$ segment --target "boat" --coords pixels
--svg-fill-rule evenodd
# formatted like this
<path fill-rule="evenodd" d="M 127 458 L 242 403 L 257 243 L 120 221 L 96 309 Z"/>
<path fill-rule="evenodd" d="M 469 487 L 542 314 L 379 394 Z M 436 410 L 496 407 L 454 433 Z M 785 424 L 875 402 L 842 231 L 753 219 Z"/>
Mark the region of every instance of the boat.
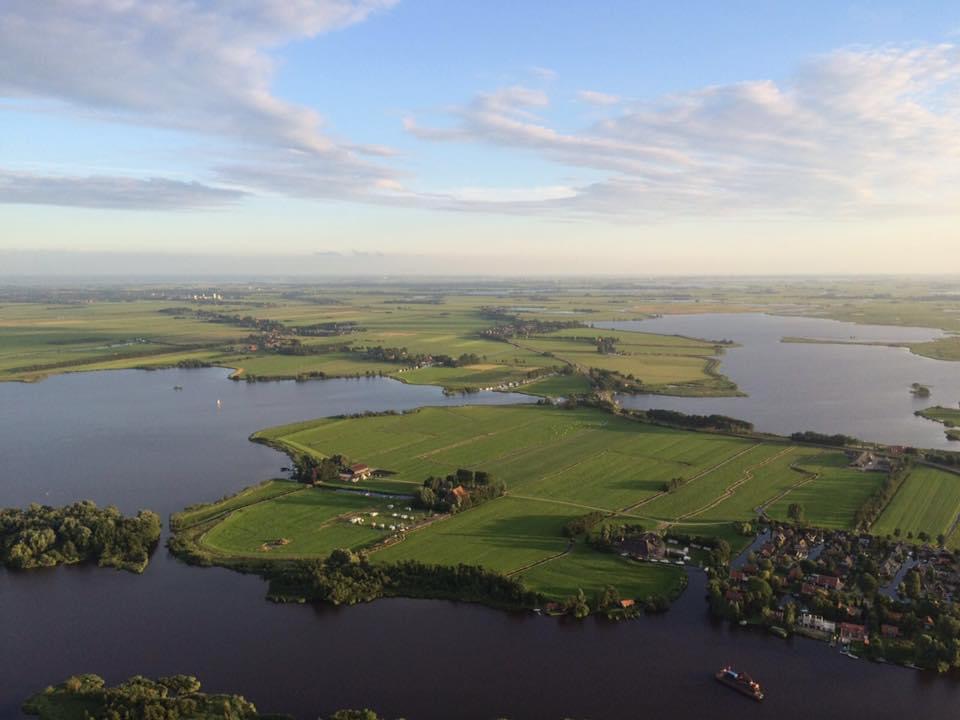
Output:
<path fill-rule="evenodd" d="M 748 675 L 746 673 L 740 672 L 729 666 L 727 666 L 715 674 L 715 678 L 723 684 L 759 702 L 764 699 L 764 694 L 759 684 Z"/>

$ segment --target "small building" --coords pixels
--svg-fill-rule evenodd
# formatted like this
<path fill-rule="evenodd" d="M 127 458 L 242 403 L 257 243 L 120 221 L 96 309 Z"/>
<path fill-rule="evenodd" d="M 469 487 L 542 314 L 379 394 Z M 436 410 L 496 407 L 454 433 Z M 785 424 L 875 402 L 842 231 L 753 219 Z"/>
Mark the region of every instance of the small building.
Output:
<path fill-rule="evenodd" d="M 354 482 L 368 479 L 372 474 L 371 468 L 365 464 L 359 463 L 350 466 L 346 474 L 349 481 Z"/>
<path fill-rule="evenodd" d="M 840 640 L 844 643 L 855 642 L 867 643 L 867 635 L 865 626 L 859 624 L 849 623 L 839 623 Z"/>
<path fill-rule="evenodd" d="M 459 485 L 447 491 L 446 495 L 446 499 L 449 504 L 459 506 L 464 501 L 469 498 L 469 492 L 461 485 Z"/>
<path fill-rule="evenodd" d="M 620 599 L 620 607 L 623 609 L 627 609 L 632 607 L 636 604 L 634 599 Z"/>
<path fill-rule="evenodd" d="M 838 591 L 842 589 L 843 583 L 841 579 L 835 576 L 821 575 L 813 575 L 812 578 L 815 584 L 819 587 Z"/>
<path fill-rule="evenodd" d="M 882 637 L 889 639 L 893 639 L 898 638 L 900 634 L 900 630 L 897 626 L 889 624 L 881 624 L 881 633 Z"/>
<path fill-rule="evenodd" d="M 805 612 L 799 615 L 798 623 L 801 627 L 830 634 L 836 633 L 836 623 L 826 619 L 821 616 Z"/>

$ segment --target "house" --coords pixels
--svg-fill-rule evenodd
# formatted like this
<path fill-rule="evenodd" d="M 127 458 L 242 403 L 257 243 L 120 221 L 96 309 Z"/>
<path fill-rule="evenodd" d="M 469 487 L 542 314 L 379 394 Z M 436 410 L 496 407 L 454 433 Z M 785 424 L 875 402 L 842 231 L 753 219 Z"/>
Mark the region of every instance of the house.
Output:
<path fill-rule="evenodd" d="M 730 589 L 726 591 L 724 596 L 725 600 L 729 602 L 740 602 L 743 598 L 743 593 L 738 590 Z"/>
<path fill-rule="evenodd" d="M 349 481 L 354 482 L 367 479 L 371 476 L 372 472 L 371 468 L 365 464 L 359 463 L 350 466 L 346 474 Z"/>
<path fill-rule="evenodd" d="M 447 491 L 446 495 L 446 499 L 449 504 L 459 506 L 464 501 L 469 498 L 469 492 L 461 485 L 459 485 Z"/>
<path fill-rule="evenodd" d="M 849 623 L 840 623 L 839 627 L 840 635 L 840 639 L 842 643 L 857 642 L 867 643 L 867 638 L 866 629 L 864 625 Z"/>
<path fill-rule="evenodd" d="M 800 614 L 798 621 L 799 625 L 804 628 L 832 634 L 836 632 L 836 623 L 825 619 L 821 616 L 805 612 Z"/>
<path fill-rule="evenodd" d="M 888 624 L 881 624 L 881 634 L 884 638 L 893 639 L 897 638 L 900 634 L 900 630 L 897 626 Z"/>
<path fill-rule="evenodd" d="M 869 451 L 865 451 L 857 455 L 854 460 L 850 463 L 850 467 L 866 472 L 873 471 L 885 472 L 890 470 L 890 462 L 888 458 L 876 455 Z"/>
<path fill-rule="evenodd" d="M 832 590 L 840 591 L 843 586 L 842 580 L 839 578 L 834 576 L 820 575 L 813 575 L 812 578 L 814 582 L 817 586 Z"/>
<path fill-rule="evenodd" d="M 623 609 L 627 609 L 635 605 L 635 599 L 620 599 L 620 607 Z"/>
<path fill-rule="evenodd" d="M 735 582 L 741 582 L 746 579 L 744 573 L 739 570 L 731 569 L 729 575 L 730 581 Z"/>
<path fill-rule="evenodd" d="M 815 593 L 816 589 L 815 585 L 808 583 L 803 583 L 801 587 L 801 594 L 805 596 L 811 596 Z"/>
<path fill-rule="evenodd" d="M 647 532 L 638 537 L 629 538 L 619 543 L 620 550 L 627 552 L 631 557 L 642 560 L 660 560 L 665 556 L 666 552 L 665 544 L 662 538 L 655 533 Z"/>

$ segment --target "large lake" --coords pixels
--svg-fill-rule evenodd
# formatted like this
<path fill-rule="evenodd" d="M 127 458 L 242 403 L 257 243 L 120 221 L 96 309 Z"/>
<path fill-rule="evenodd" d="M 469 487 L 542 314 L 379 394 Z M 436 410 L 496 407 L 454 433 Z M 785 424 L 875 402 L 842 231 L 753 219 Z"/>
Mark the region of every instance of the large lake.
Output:
<path fill-rule="evenodd" d="M 912 354 L 908 349 L 876 346 L 782 343 L 784 336 L 853 342 L 916 342 L 942 337 L 942 331 L 926 328 L 862 325 L 815 318 L 785 317 L 751 313 L 741 314 L 671 315 L 649 320 L 595 323 L 596 327 L 674 334 L 718 340 L 727 338 L 740 344 L 722 354 L 720 371 L 734 381 L 748 397 L 726 398 L 678 398 L 663 396 L 620 397 L 623 406 L 642 409 L 661 408 L 701 414 L 721 413 L 753 422 L 758 430 L 784 434 L 806 430 L 853 435 L 862 439 L 885 443 L 960 450 L 960 443 L 947 441 L 942 425 L 914 416 L 914 411 L 937 404 L 955 407 L 960 399 L 960 362 L 939 361 Z M 932 394 L 928 399 L 916 399 L 909 391 L 913 381 L 930 386 Z"/>
<path fill-rule="evenodd" d="M 346 609 L 273 605 L 265 600 L 262 580 L 217 568 L 193 568 L 177 562 L 161 546 L 143 576 L 92 567 L 71 567 L 20 573 L 0 572 L 0 644 L 5 662 L 0 677 L 0 718 L 17 717 L 18 702 L 33 692 L 77 672 L 97 672 L 113 683 L 133 674 L 157 675 L 184 672 L 199 675 L 209 690 L 245 693 L 263 711 L 289 711 L 306 720 L 345 706 L 371 706 L 390 718 L 404 716 L 411 720 L 585 718 L 619 720 L 626 717 L 747 718 L 954 717 L 960 698 L 960 684 L 953 679 L 847 659 L 823 644 L 797 639 L 790 642 L 713 623 L 707 618 L 702 575 L 692 572 L 690 588 L 666 615 L 628 623 L 568 622 L 456 603 L 394 599 Z M 245 438 L 260 427 L 322 415 L 459 402 L 435 390 L 380 379 L 258 384 L 230 383 L 219 369 L 184 371 L 91 373 L 56 377 L 35 385 L 0 384 L 0 506 L 21 505 L 33 501 L 60 504 L 85 496 L 132 511 L 145 506 L 166 514 L 191 503 L 215 498 L 276 474 L 286 458 Z M 711 672 L 731 662 L 757 675 L 767 690 L 768 700 L 760 706 L 715 683 Z M 471 402 L 509 402 L 519 397 L 492 394 L 469 397 Z"/>

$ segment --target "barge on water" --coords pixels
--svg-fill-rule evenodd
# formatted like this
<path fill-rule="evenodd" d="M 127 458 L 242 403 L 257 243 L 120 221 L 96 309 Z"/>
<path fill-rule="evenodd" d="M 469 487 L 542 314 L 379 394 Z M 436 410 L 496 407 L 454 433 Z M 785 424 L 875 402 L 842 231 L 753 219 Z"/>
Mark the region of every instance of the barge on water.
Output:
<path fill-rule="evenodd" d="M 748 675 L 729 666 L 722 669 L 715 674 L 715 678 L 723 684 L 759 702 L 764 699 L 764 694 L 759 684 Z"/>

